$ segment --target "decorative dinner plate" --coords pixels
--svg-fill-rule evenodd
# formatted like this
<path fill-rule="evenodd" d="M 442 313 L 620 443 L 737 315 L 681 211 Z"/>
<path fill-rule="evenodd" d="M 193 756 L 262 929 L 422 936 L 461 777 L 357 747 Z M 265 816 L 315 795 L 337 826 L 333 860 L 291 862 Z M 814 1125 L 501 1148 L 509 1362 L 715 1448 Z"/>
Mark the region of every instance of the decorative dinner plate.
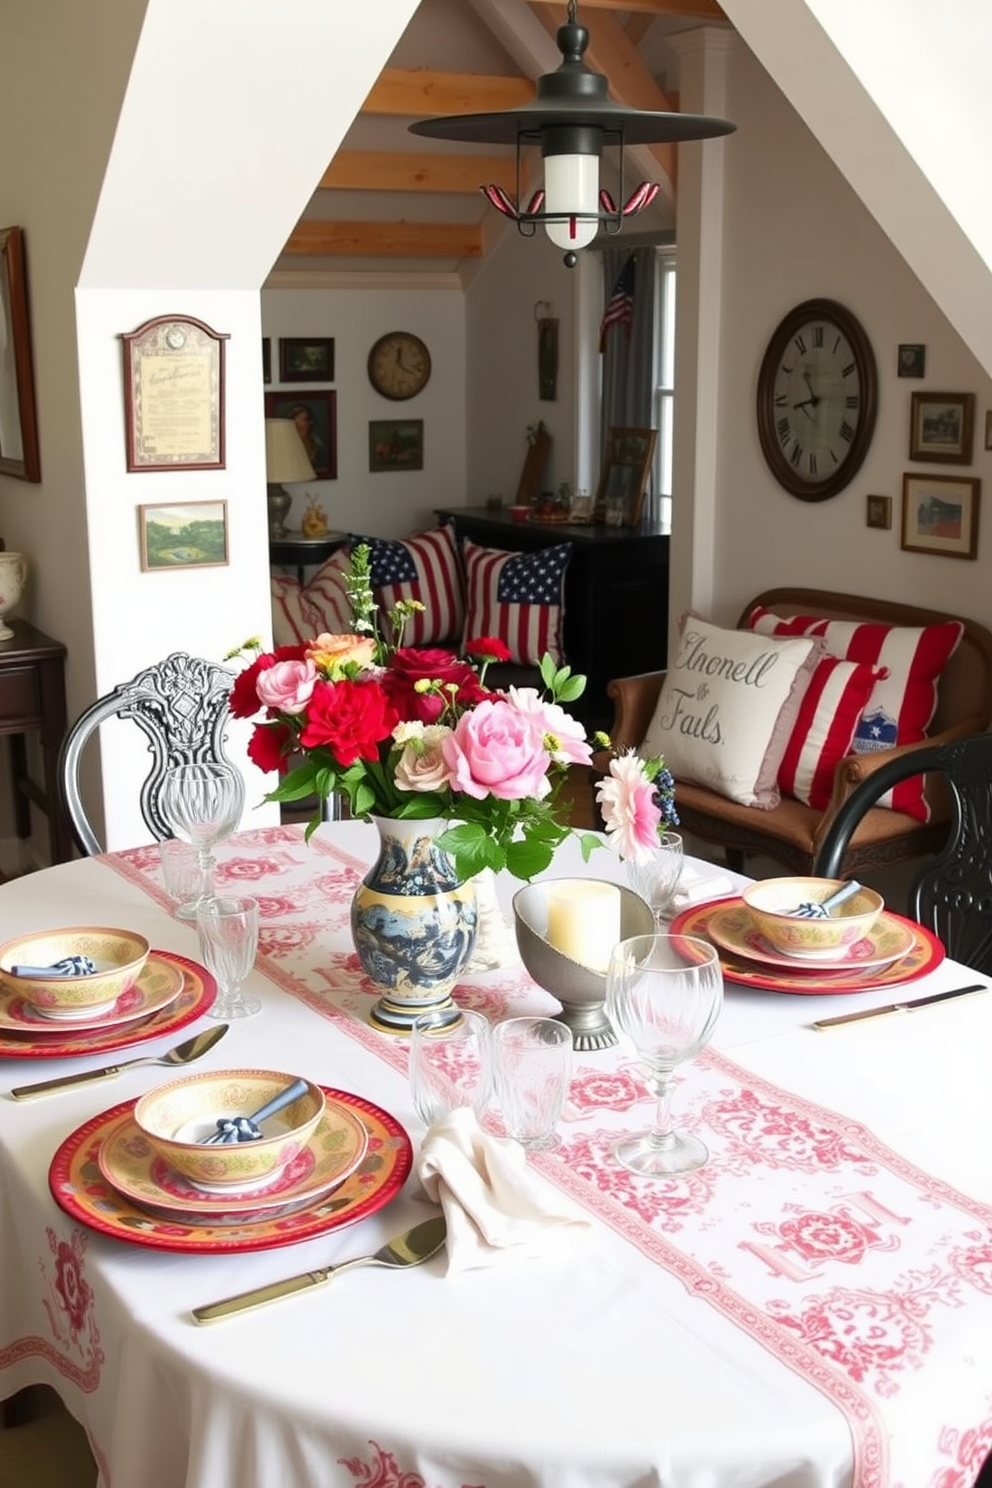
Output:
<path fill-rule="evenodd" d="M 183 976 L 180 967 L 161 953 L 151 951 L 135 982 L 101 1015 L 89 1015 L 72 1019 L 71 1024 L 72 1032 L 96 1032 L 136 1021 L 164 1008 L 178 996 L 182 988 Z M 65 1037 L 67 1030 L 67 1020 L 54 1020 L 28 1003 L 23 996 L 0 986 L 0 1031 Z"/>
<path fill-rule="evenodd" d="M 722 899 L 686 909 L 672 923 L 671 932 L 699 936 L 717 945 L 725 977 L 734 983 L 764 990 L 812 995 L 852 993 L 902 984 L 923 976 L 937 967 L 944 958 L 944 946 L 930 931 L 908 919 L 886 912 L 888 916 L 908 928 L 912 934 L 912 944 L 907 952 L 887 965 L 839 970 L 809 969 L 784 968 L 760 963 L 729 951 L 719 945 L 709 931 L 714 915 L 731 907 L 743 907 L 743 901 Z"/>
<path fill-rule="evenodd" d="M 328 1099 L 321 1119 L 305 1148 L 261 1186 L 248 1192 L 236 1189 L 223 1194 L 196 1186 L 156 1155 L 129 1112 L 107 1133 L 96 1157 L 100 1173 L 113 1189 L 148 1212 L 168 1218 L 185 1215 L 187 1222 L 223 1223 L 251 1221 L 293 1211 L 313 1203 L 350 1175 L 361 1164 L 368 1146 L 368 1131 L 352 1105 L 352 1097 Z"/>
<path fill-rule="evenodd" d="M 73 1219 L 101 1233 L 136 1245 L 167 1251 L 209 1253 L 232 1253 L 280 1247 L 307 1240 L 355 1223 L 382 1208 L 398 1193 L 412 1168 L 412 1145 L 406 1132 L 394 1117 L 358 1095 L 323 1086 L 326 1097 L 349 1105 L 367 1131 L 368 1148 L 360 1165 L 331 1192 L 293 1213 L 269 1215 L 250 1224 L 192 1223 L 190 1217 L 150 1215 L 114 1189 L 99 1171 L 99 1148 L 123 1118 L 132 1112 L 136 1101 L 124 1102 L 92 1118 L 68 1136 L 56 1151 L 49 1169 L 49 1185 L 56 1202 Z"/>
<path fill-rule="evenodd" d="M 800 957 L 792 957 L 776 949 L 760 934 L 746 905 L 737 899 L 710 916 L 707 926 L 707 935 L 720 948 L 766 967 L 771 966 L 803 974 L 814 972 L 841 974 L 886 966 L 913 949 L 914 935 L 910 924 L 889 912 L 883 912 L 867 934 L 852 945 L 829 957 L 807 952 Z"/>
<path fill-rule="evenodd" d="M 34 1025 L 15 1032 L 9 1023 L 0 1027 L 0 1058 L 25 1059 L 42 1059 L 80 1056 L 118 1050 L 183 1028 L 208 1010 L 216 998 L 217 986 L 212 974 L 198 963 L 173 951 L 155 950 L 149 955 L 176 968 L 182 974 L 182 984 L 178 994 L 158 1010 L 137 1021 L 92 1029 L 63 1025 L 54 1030 L 50 1022 L 36 1035 Z"/>

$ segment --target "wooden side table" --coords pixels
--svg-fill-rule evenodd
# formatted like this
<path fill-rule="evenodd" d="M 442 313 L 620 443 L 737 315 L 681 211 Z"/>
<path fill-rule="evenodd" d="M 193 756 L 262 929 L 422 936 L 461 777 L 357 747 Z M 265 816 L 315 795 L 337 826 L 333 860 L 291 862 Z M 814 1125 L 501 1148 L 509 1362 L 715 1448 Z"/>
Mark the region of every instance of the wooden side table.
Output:
<path fill-rule="evenodd" d="M 328 533 L 318 538 L 308 538 L 300 532 L 288 532 L 283 539 L 269 538 L 270 564 L 296 567 L 298 580 L 303 586 L 306 567 L 320 565 L 347 542 L 347 534 L 340 532 Z"/>
<path fill-rule="evenodd" d="M 0 642 L 0 733 L 9 736 L 15 825 L 18 838 L 27 839 L 31 832 L 31 802 L 48 815 L 51 862 L 67 862 L 72 856 L 72 835 L 60 805 L 57 781 L 59 751 L 67 729 L 64 665 L 66 646 L 16 618 L 10 623 L 15 635 Z M 38 730 L 43 758 L 44 786 L 40 787 L 28 777 L 25 734 Z"/>

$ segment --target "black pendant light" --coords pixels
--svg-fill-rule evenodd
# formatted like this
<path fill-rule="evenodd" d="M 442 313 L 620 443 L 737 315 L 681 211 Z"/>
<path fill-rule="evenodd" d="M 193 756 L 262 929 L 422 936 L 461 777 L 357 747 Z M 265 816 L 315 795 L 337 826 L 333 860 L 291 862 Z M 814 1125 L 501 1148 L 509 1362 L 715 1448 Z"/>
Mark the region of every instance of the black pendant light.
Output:
<path fill-rule="evenodd" d="M 728 134 L 737 126 L 722 118 L 667 112 L 639 111 L 614 103 L 608 96 L 608 78 L 591 70 L 582 59 L 589 42 L 589 32 L 577 22 L 577 0 L 569 0 L 567 22 L 558 29 L 556 40 L 563 57 L 560 67 L 537 80 L 535 99 L 512 110 L 425 119 L 409 126 L 410 132 L 427 137 L 473 143 L 516 145 L 516 193 L 513 199 L 498 185 L 481 186 L 492 206 L 515 221 L 521 234 L 532 237 L 541 223 L 553 243 L 565 250 L 565 264 L 574 267 L 577 251 L 594 239 L 601 225 L 610 234 L 620 233 L 624 220 L 653 202 L 660 186 L 644 182 L 624 201 L 624 149 L 629 145 L 696 140 Z M 521 157 L 524 146 L 539 145 L 544 162 L 544 182 L 525 207 L 521 205 Z M 599 164 L 604 146 L 619 147 L 619 206 L 599 184 Z"/>

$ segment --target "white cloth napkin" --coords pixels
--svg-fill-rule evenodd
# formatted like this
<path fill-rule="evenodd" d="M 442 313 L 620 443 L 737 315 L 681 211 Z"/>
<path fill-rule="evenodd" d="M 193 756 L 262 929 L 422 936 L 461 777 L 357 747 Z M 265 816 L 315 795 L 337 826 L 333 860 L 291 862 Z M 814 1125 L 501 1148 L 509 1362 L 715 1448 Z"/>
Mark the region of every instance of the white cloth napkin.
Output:
<path fill-rule="evenodd" d="M 739 891 L 726 875 L 699 875 L 696 870 L 685 869 L 673 899 L 675 907 L 679 910 L 714 899 L 735 895 Z"/>
<path fill-rule="evenodd" d="M 553 1254 L 563 1244 L 581 1239 L 593 1226 L 550 1185 L 528 1168 L 524 1149 L 516 1141 L 484 1132 L 471 1108 L 459 1108 L 434 1122 L 425 1135 L 414 1169 L 430 1200 L 441 1205 L 447 1225 L 447 1273 L 488 1266 L 507 1253 L 526 1258 Z"/>

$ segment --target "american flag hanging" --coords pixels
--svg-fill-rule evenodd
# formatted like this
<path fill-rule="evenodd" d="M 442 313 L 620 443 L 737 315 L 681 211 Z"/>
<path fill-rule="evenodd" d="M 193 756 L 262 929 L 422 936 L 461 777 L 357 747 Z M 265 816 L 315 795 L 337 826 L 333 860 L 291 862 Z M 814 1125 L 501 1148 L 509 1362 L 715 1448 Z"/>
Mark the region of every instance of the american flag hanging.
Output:
<path fill-rule="evenodd" d="M 633 305 L 635 282 L 635 258 L 632 252 L 628 257 L 618 278 L 604 312 L 600 328 L 599 349 L 600 353 L 604 352 L 607 333 L 613 325 L 623 324 L 629 338 L 633 317 Z"/>

